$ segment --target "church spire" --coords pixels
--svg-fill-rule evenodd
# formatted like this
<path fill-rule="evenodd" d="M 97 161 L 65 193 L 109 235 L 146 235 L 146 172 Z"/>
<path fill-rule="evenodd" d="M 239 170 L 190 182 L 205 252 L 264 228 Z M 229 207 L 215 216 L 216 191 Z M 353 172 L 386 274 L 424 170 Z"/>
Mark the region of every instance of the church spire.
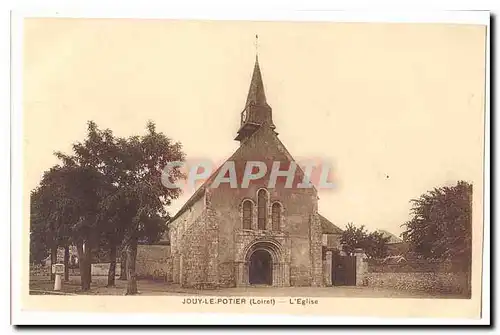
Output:
<path fill-rule="evenodd" d="M 252 77 L 246 103 L 246 106 L 253 105 L 257 105 L 266 106 L 267 104 L 263 82 L 258 57 L 258 35 L 256 35 L 256 58 Z"/>
<path fill-rule="evenodd" d="M 241 114 L 241 126 L 235 139 L 241 142 L 252 135 L 260 126 L 267 126 L 274 130 L 275 128 L 272 119 L 272 109 L 267 103 L 258 56 L 258 50 L 256 50 L 256 56 L 255 63 L 245 106 L 243 111 Z M 257 41 L 258 43 L 258 37 L 256 34 L 256 49 L 258 48 Z"/>

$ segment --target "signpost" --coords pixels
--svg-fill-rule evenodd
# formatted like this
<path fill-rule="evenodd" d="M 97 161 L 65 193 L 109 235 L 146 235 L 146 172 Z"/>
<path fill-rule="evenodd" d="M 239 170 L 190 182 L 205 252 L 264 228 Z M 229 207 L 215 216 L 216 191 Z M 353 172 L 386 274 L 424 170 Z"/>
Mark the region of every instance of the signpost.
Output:
<path fill-rule="evenodd" d="M 55 274 L 54 291 L 59 291 L 61 290 L 62 282 L 61 276 L 64 274 L 64 264 L 53 264 L 52 267 L 52 273 L 54 273 Z"/>

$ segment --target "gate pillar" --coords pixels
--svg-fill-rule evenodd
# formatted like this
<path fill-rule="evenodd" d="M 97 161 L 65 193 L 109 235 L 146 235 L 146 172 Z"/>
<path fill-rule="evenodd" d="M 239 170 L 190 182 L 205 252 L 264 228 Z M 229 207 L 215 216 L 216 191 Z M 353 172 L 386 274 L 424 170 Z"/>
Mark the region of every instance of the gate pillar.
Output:
<path fill-rule="evenodd" d="M 366 276 L 368 268 L 368 264 L 366 261 L 367 256 L 361 248 L 357 248 L 356 250 L 355 248 L 356 264 L 356 286 L 363 286 L 364 284 L 364 280 Z"/>
<path fill-rule="evenodd" d="M 326 251 L 326 255 L 323 266 L 323 273 L 324 283 L 327 287 L 332 285 L 332 259 L 333 259 L 331 250 L 327 250 L 329 251 Z"/>

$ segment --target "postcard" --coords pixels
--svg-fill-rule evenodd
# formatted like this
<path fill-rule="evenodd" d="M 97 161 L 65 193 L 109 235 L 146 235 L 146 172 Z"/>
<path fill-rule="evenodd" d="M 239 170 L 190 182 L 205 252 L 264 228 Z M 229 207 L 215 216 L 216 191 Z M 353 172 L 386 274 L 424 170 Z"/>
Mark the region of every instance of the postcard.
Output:
<path fill-rule="evenodd" d="M 411 318 L 481 318 L 482 281 L 485 220 L 485 124 L 488 113 L 487 61 L 488 23 L 334 20 L 231 20 L 181 19 L 165 17 L 120 18 L 47 16 L 19 17 L 21 112 L 20 220 L 22 247 L 20 258 L 20 305 L 24 311 L 107 313 L 168 313 L 174 320 L 179 313 L 269 314 Z"/>

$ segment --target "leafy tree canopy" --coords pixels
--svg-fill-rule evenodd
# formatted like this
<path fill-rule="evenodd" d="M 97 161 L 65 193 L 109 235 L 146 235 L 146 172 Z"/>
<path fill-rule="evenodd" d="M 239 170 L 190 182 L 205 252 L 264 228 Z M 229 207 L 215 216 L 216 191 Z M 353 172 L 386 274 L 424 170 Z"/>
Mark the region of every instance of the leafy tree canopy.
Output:
<path fill-rule="evenodd" d="M 404 240 L 410 244 L 411 249 L 429 259 L 443 259 L 461 262 L 466 266 L 470 266 L 471 259 L 472 219 L 472 185 L 464 181 L 460 181 L 454 186 L 447 186 L 435 188 L 416 199 L 410 200 L 413 205 L 411 211 L 412 219 L 405 223 L 406 230 L 403 234 Z"/>
<path fill-rule="evenodd" d="M 153 122 L 147 123 L 147 132 L 144 136 L 115 137 L 110 129 L 100 130 L 94 122 L 88 122 L 87 137 L 82 142 L 74 143 L 72 154 L 55 153 L 62 162 L 45 173 L 40 184 L 31 194 L 31 234 L 33 241 L 33 250 L 43 249 L 44 246 L 52 246 L 70 242 L 80 245 L 84 242 L 88 250 L 95 247 L 115 249 L 119 244 L 126 246 L 133 240 L 135 244 L 138 239 L 151 243 L 157 241 L 164 233 L 169 216 L 166 207 L 180 194 L 180 190 L 165 187 L 161 182 L 165 166 L 171 161 L 184 161 L 184 156 L 181 145 L 173 142 L 161 132 L 157 132 Z M 168 178 L 173 182 L 183 177 L 178 167 L 170 170 Z M 41 257 L 33 255 L 34 260 Z"/>
<path fill-rule="evenodd" d="M 355 227 L 352 223 L 349 223 L 343 232 L 341 238 L 341 243 L 343 247 L 343 251 L 349 255 L 353 254 L 356 248 L 361 248 L 368 257 L 379 258 L 385 257 L 387 253 L 387 243 L 390 237 L 384 237 L 382 232 L 368 232 L 363 225 L 359 227 Z"/>

